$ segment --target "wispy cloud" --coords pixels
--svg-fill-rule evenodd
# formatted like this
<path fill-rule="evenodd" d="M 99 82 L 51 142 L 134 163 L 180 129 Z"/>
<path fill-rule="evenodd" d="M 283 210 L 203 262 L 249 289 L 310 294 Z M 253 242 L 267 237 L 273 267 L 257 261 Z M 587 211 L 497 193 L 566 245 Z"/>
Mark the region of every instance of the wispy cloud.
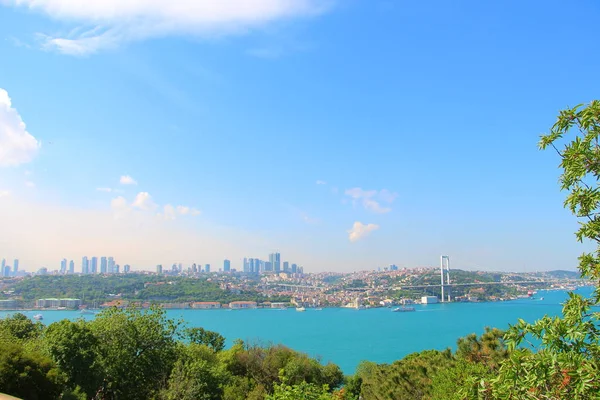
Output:
<path fill-rule="evenodd" d="M 364 190 L 361 188 L 357 187 L 345 190 L 345 194 L 351 198 L 354 204 L 360 203 L 366 210 L 376 213 L 386 213 L 392 211 L 391 207 L 382 206 L 380 202 L 391 204 L 397 196 L 397 194 L 393 193 L 386 189 L 380 191 L 374 190 Z"/>
<path fill-rule="evenodd" d="M 245 0 L 234 5 L 229 2 L 221 0 L 181 0 L 159 1 L 135 0 L 89 0 L 85 1 L 47 0 L 7 0 L 9 4 L 26 7 L 35 11 L 40 11 L 59 21 L 82 25 L 68 34 L 58 36 L 42 35 L 43 44 L 46 48 L 73 55 L 83 55 L 118 46 L 122 43 L 156 37 L 176 35 L 190 35 L 202 37 L 210 37 L 244 33 L 273 22 L 293 18 L 314 16 L 327 11 L 335 0 Z"/>
<path fill-rule="evenodd" d="M 7 190 L 0 190 L 0 198 L 3 197 L 7 197 L 11 195 L 11 192 Z"/>
<path fill-rule="evenodd" d="M 157 208 L 157 206 L 152 199 L 151 195 L 147 192 L 142 192 L 138 193 L 133 203 L 132 202 L 132 206 L 141 210 L 148 211 L 149 211 L 153 210 Z"/>
<path fill-rule="evenodd" d="M 30 181 L 26 181 L 25 183 L 25 187 L 26 186 L 30 188 L 34 188 L 36 186 L 34 182 Z"/>
<path fill-rule="evenodd" d="M 12 107 L 12 103 L 7 91 L 0 87 L 0 167 L 9 166 L 16 166 L 30 162 L 37 154 L 41 145 L 39 141 L 26 130 L 26 126 L 17 110 Z"/>
<path fill-rule="evenodd" d="M 355 242 L 369 235 L 373 231 L 379 229 L 379 225 L 370 223 L 368 224 L 364 224 L 358 221 L 355 221 L 351 229 L 347 231 L 349 235 L 349 239 L 351 242 Z"/>
<path fill-rule="evenodd" d="M 317 180 L 316 183 L 318 185 L 325 185 L 328 183 L 325 181 L 321 180 Z"/>
<path fill-rule="evenodd" d="M 120 184 L 125 185 L 137 185 L 137 181 L 130 176 L 129 175 L 125 175 L 120 177 Z"/>
<path fill-rule="evenodd" d="M 97 190 L 97 191 L 110 193 L 111 192 L 114 190 L 112 188 L 104 187 L 99 187 L 95 189 Z"/>

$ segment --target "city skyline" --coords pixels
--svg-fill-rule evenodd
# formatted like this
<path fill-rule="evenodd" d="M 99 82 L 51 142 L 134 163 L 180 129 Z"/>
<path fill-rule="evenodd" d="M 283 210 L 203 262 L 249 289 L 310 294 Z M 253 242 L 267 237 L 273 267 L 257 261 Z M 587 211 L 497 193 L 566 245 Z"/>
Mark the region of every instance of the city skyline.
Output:
<path fill-rule="evenodd" d="M 4 61 L 0 74 L 0 256 L 20 260 L 22 269 L 59 268 L 61 259 L 74 260 L 77 271 L 84 256 L 108 254 L 136 268 L 151 269 L 172 259 L 187 265 L 199 259 L 215 268 L 229 258 L 237 269 L 242 258 L 279 252 L 308 271 L 354 271 L 392 264 L 403 266 L 435 265 L 438 254 L 452 254 L 454 264 L 465 269 L 520 271 L 574 269 L 579 255 L 591 247 L 572 240 L 577 221 L 563 206 L 564 194 L 559 191 L 557 154 L 537 150 L 539 135 L 549 130 L 561 109 L 592 100 L 600 90 L 600 83 L 590 79 L 600 66 L 600 55 L 588 51 L 596 45 L 593 24 L 579 24 L 600 10 L 596 2 L 580 2 L 566 20 L 564 2 L 415 2 L 316 0 L 251 0 L 248 7 L 227 7 L 223 1 L 206 0 L 206 10 L 184 0 L 174 13 L 160 1 L 147 8 L 111 1 L 111 13 L 99 1 L 82 8 L 71 2 L 0 1 L 0 51 Z M 574 73 L 573 62 L 556 54 L 562 48 L 587 56 Z M 101 258 L 87 267 L 103 270 Z"/>

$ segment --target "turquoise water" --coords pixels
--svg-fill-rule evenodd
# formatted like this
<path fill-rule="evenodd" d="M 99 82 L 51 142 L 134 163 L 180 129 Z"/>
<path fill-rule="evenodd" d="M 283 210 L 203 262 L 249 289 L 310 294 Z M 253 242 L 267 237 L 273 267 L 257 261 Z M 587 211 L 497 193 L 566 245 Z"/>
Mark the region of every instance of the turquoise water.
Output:
<path fill-rule="evenodd" d="M 337 364 L 348 374 L 353 373 L 360 360 L 368 360 L 380 363 L 388 363 L 401 358 L 410 353 L 430 349 L 454 348 L 457 338 L 472 333 L 481 333 L 486 326 L 506 328 L 520 318 L 532 322 L 546 315 L 558 315 L 562 311 L 561 303 L 568 297 L 565 291 L 540 291 L 536 297 L 544 296 L 544 300 L 523 299 L 505 302 L 483 303 L 458 303 L 415 306 L 418 311 L 406 313 L 394 313 L 388 308 L 362 310 L 327 308 L 320 311 L 309 309 L 305 312 L 298 312 L 294 309 L 282 310 L 261 309 L 249 310 L 168 310 L 170 318 L 181 318 L 190 326 L 199 326 L 219 332 L 227 338 L 230 345 L 236 337 L 250 342 L 281 343 L 295 349 Z M 83 316 L 76 311 L 41 311 L 46 325 L 65 318 L 76 319 Z M 588 295 L 592 289 L 580 289 L 576 292 Z M 32 316 L 39 312 L 29 311 L 25 315 Z M 0 318 L 10 313 L 0 312 Z M 94 315 L 82 315 L 88 320 Z"/>

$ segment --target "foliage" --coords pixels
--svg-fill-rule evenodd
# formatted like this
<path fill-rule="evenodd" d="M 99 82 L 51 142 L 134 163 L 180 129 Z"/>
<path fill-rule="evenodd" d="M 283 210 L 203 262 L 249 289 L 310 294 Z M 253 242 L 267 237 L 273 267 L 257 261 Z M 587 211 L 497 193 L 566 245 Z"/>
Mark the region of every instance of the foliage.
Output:
<path fill-rule="evenodd" d="M 0 392 L 30 400 L 45 399 L 58 399 L 63 389 L 63 378 L 59 370 L 51 360 L 40 353 L 27 351 L 22 343 L 0 342 Z"/>
<path fill-rule="evenodd" d="M 492 397 L 500 399 L 558 399 L 588 399 L 597 398 L 600 391 L 600 381 L 597 374 L 600 369 L 599 313 L 592 311 L 591 307 L 600 303 L 600 183 L 600 101 L 595 100 L 586 106 L 581 105 L 561 111 L 557 121 L 548 134 L 541 136 L 540 149 L 552 148 L 559 155 L 562 172 L 560 179 L 561 190 L 568 191 L 564 205 L 579 219 L 579 230 L 575 233 L 579 242 L 592 242 L 597 246 L 595 251 L 582 254 L 579 258 L 579 267 L 582 277 L 591 279 L 597 285 L 593 297 L 586 299 L 572 292 L 563 307 L 563 318 L 546 317 L 534 323 L 528 323 L 522 320 L 510 328 L 506 336 L 507 343 L 510 349 L 515 349 L 508 361 L 501 366 L 498 377 L 485 383 L 492 385 Z M 530 338 L 534 339 L 530 344 L 534 351 L 519 349 Z M 566 137 L 574 131 L 575 135 L 571 140 Z"/>
<path fill-rule="evenodd" d="M 110 308 L 99 314 L 96 319 L 90 322 L 90 327 L 97 339 L 98 347 L 96 359 L 104 380 L 102 392 L 107 395 L 128 399 L 147 399 L 164 385 L 177 358 L 177 343 L 175 339 L 179 325 L 174 321 L 167 318 L 165 311 L 159 308 L 154 308 L 144 311 L 134 308 L 124 309 Z"/>
<path fill-rule="evenodd" d="M 274 385 L 274 390 L 272 394 L 267 396 L 265 400 L 329 400 L 333 399 L 332 395 L 329 392 L 327 385 L 320 387 L 317 385 L 304 382 L 295 385 L 291 385 L 284 383 Z"/>
<path fill-rule="evenodd" d="M 0 334 L 5 334 L 12 338 L 20 340 L 29 340 L 38 337 L 42 331 L 43 325 L 38 322 L 32 322 L 28 317 L 21 313 L 17 313 L 0 320 Z"/>
<path fill-rule="evenodd" d="M 185 331 L 185 335 L 191 343 L 199 344 L 203 344 L 211 348 L 216 352 L 223 350 L 225 346 L 225 338 L 217 332 L 206 330 L 200 327 L 195 327 L 193 328 L 187 328 Z"/>
<path fill-rule="evenodd" d="M 204 345 L 193 343 L 183 350 L 181 357 L 176 362 L 170 376 L 167 389 L 162 392 L 161 398 L 167 400 L 217 400 L 222 398 L 223 394 L 223 386 L 228 379 L 228 374 L 219 362 L 214 350 Z"/>

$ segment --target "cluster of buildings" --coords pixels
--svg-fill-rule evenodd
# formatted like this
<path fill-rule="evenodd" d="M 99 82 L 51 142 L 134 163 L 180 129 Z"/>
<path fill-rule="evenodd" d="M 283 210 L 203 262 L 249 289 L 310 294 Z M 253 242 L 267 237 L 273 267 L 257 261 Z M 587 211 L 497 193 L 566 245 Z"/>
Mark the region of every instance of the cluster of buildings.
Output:
<path fill-rule="evenodd" d="M 118 274 L 122 271 L 120 265 L 116 263 L 113 257 L 90 257 L 85 256 L 82 258 L 81 269 L 81 274 L 85 275 L 86 274 Z M 74 262 L 72 259 L 69 263 L 69 270 L 67 271 L 67 259 L 62 259 L 60 271 L 63 275 L 65 273 L 74 273 Z M 130 265 L 127 264 L 123 266 L 123 273 L 130 273 Z"/>
<path fill-rule="evenodd" d="M 294 263 L 291 264 L 287 261 L 281 262 L 281 256 L 279 252 L 269 254 L 268 261 L 264 261 L 257 258 L 244 258 L 243 263 L 243 272 L 253 274 L 259 274 L 265 272 L 271 272 L 277 274 L 281 273 L 292 274 L 303 274 L 303 268 Z"/>
<path fill-rule="evenodd" d="M 6 277 L 17 276 L 19 271 L 19 259 L 13 259 L 12 270 L 11 267 L 7 262 L 7 260 L 3 258 L 1 261 L 0 276 L 2 277 Z"/>

